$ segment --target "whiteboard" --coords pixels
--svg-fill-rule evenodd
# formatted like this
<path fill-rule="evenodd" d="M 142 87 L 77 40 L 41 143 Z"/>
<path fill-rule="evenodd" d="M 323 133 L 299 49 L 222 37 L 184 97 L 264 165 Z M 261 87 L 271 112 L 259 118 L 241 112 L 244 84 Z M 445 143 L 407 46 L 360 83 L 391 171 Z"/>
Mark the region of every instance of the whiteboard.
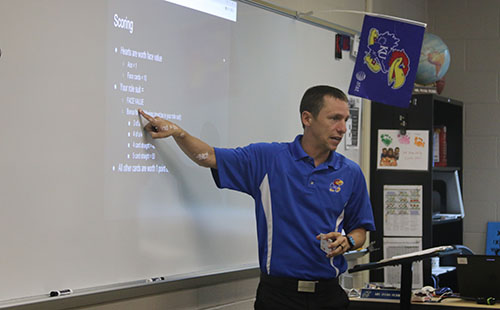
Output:
<path fill-rule="evenodd" d="M 291 141 L 301 132 L 299 105 L 303 92 L 312 85 L 327 84 L 347 90 L 354 63 L 346 51 L 342 60 L 334 60 L 334 32 L 316 27 L 242 3 L 237 3 L 237 22 L 232 21 L 159 0 L 134 1 L 5 0 L 0 2 L 0 100 L 1 104 L 0 125 L 2 152 L 0 163 L 0 300 L 46 295 L 51 290 L 69 288 L 76 290 L 141 280 L 159 276 L 171 277 L 232 270 L 257 265 L 257 250 L 253 200 L 247 195 L 215 188 L 209 170 L 198 167 L 183 155 L 171 139 L 154 141 L 145 136 L 136 113 L 137 108 L 169 118 L 194 135 L 217 147 L 241 146 L 252 142 Z M 359 150 L 345 151 L 342 143 L 338 151 L 359 162 Z"/>

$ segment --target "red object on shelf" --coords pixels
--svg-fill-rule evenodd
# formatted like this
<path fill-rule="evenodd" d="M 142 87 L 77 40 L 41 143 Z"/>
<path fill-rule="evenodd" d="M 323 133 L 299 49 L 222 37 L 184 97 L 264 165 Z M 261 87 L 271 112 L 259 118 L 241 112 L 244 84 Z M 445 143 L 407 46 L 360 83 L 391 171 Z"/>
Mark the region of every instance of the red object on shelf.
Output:
<path fill-rule="evenodd" d="M 433 162 L 435 167 L 447 167 L 447 153 L 446 130 L 446 126 L 434 126 L 434 146 L 433 150 L 434 150 Z"/>

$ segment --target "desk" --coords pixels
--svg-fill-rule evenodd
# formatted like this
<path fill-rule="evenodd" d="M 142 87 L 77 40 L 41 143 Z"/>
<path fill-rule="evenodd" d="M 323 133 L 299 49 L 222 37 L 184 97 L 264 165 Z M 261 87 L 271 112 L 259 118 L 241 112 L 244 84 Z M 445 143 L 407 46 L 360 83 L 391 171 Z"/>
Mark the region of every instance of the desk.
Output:
<path fill-rule="evenodd" d="M 398 256 L 389 259 L 385 259 L 378 262 L 373 262 L 355 266 L 347 271 L 351 273 L 366 270 L 378 269 L 387 266 L 392 266 L 401 265 L 401 276 L 400 301 L 398 304 L 400 310 L 411 310 L 412 280 L 413 273 L 412 266 L 414 262 L 427 259 L 438 256 L 438 257 L 442 257 L 454 254 L 459 254 L 459 250 L 451 246 L 442 246 L 440 247 L 430 248 L 425 250 Z"/>
<path fill-rule="evenodd" d="M 411 303 L 411 309 L 422 310 L 426 309 L 435 310 L 444 310 L 461 308 L 468 309 L 500 309 L 500 304 L 490 305 L 478 304 L 473 301 L 466 301 L 459 298 L 447 298 L 438 303 L 414 302 Z M 399 300 L 355 298 L 350 298 L 349 310 L 364 310 L 368 309 L 373 310 L 400 310 Z"/>

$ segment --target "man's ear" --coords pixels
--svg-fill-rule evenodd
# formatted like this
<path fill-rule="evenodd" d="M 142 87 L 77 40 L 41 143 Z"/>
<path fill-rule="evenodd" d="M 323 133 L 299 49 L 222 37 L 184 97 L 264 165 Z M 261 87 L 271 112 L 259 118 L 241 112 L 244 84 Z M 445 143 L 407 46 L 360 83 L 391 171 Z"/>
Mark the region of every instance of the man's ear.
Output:
<path fill-rule="evenodd" d="M 313 117 L 312 114 L 308 111 L 303 111 L 301 115 L 301 117 L 302 123 L 304 127 L 307 127 L 311 125 L 311 121 Z"/>

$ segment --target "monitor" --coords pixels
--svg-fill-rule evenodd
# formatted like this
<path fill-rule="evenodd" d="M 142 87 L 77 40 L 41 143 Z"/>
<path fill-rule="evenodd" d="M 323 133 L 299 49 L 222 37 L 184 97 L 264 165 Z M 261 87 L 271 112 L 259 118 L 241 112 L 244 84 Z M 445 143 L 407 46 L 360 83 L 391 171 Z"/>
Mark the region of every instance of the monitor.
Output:
<path fill-rule="evenodd" d="M 500 257 L 487 255 L 459 255 L 457 258 L 457 272 L 458 288 L 461 298 L 475 300 L 478 298 L 483 298 L 494 297 L 499 300 L 500 296 Z"/>
<path fill-rule="evenodd" d="M 457 170 L 453 170 L 449 171 L 437 171 L 433 172 L 433 188 L 432 199 L 433 219 L 463 218 L 465 214 L 459 177 Z"/>

